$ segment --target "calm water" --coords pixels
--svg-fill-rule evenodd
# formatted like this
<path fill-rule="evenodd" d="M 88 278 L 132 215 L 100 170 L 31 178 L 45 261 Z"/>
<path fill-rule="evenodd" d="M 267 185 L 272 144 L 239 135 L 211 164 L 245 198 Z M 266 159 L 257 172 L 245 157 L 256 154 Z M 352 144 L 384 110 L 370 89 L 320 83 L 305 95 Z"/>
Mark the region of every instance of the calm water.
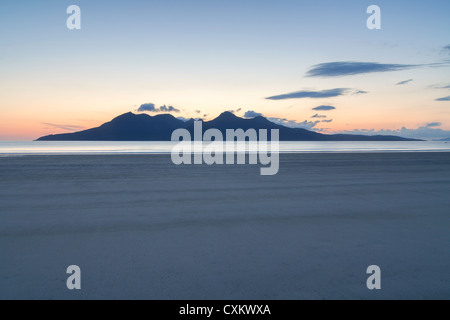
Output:
<path fill-rule="evenodd" d="M 27 142 L 23 141 L 0 141 L 0 156 L 29 155 L 37 154 L 44 155 L 89 154 L 158 154 L 170 153 L 176 142 L 43 142 L 31 141 Z M 420 142 L 280 142 L 280 152 L 284 153 L 321 152 L 440 152 L 450 152 L 450 143 L 431 141 L 422 141 Z"/>

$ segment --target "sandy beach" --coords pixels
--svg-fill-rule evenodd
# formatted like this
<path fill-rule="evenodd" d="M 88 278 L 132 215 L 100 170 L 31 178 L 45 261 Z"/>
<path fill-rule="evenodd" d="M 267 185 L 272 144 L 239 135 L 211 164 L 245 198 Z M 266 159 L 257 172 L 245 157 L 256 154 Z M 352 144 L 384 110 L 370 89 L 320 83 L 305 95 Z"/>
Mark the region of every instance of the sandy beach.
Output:
<path fill-rule="evenodd" d="M 450 299 L 450 153 L 349 153 L 345 154 L 282 154 L 279 173 L 275 176 L 259 176 L 259 166 L 174 166 L 169 155 L 35 156 L 0 158 L 0 299 Z M 77 264 L 82 269 L 82 291 L 69 291 L 66 287 L 66 267 Z M 376 264 L 382 269 L 382 290 L 371 291 L 366 288 L 366 268 Z"/>

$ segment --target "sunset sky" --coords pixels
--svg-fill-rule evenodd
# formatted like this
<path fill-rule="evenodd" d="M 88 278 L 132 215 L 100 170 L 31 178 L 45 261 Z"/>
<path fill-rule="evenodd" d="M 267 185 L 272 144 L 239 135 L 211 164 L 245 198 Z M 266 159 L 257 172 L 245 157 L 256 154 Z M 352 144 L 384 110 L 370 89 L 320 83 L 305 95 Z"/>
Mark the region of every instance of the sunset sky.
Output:
<path fill-rule="evenodd" d="M 403 129 L 399 134 L 431 139 L 450 137 L 450 1 L 382 0 L 328 0 L 312 1 L 290 0 L 178 0 L 151 1 L 55 0 L 29 1 L 0 1 L 0 140 L 31 140 L 47 134 L 77 131 L 100 125 L 125 112 L 136 112 L 140 106 L 172 106 L 175 117 L 212 119 L 224 111 L 234 110 L 238 116 L 261 114 L 275 121 L 328 133 L 368 130 L 373 133 Z M 366 27 L 367 7 L 373 3 L 381 8 L 381 30 L 370 30 Z M 67 7 L 74 4 L 81 8 L 81 30 L 70 30 L 66 27 Z"/>

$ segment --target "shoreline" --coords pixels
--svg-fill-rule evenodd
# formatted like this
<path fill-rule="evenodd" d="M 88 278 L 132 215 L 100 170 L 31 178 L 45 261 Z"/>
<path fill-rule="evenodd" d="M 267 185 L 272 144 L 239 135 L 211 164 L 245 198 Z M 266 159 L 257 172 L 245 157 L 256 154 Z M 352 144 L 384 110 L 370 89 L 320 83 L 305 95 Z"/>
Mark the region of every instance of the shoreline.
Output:
<path fill-rule="evenodd" d="M 23 157 L 58 157 L 62 156 L 66 157 L 73 156 L 126 156 L 166 156 L 172 154 L 168 152 L 132 152 L 134 153 L 126 152 L 94 152 L 90 153 L 4 153 L 0 153 L 0 158 Z M 280 151 L 279 154 L 288 155 L 317 154 L 393 154 L 400 153 L 398 154 L 411 153 L 439 153 L 446 154 L 450 153 L 450 150 L 447 151 L 443 150 L 370 150 L 366 151 L 362 150 L 356 151 L 288 151 Z M 247 156 L 250 152 L 245 152 Z M 194 151 L 192 154 L 196 154 Z M 253 154 L 258 152 L 252 152 Z"/>
<path fill-rule="evenodd" d="M 178 142 L 115 142 L 111 141 L 107 142 L 85 142 L 81 141 L 75 142 L 5 142 L 0 141 L 0 157 L 39 155 L 111 155 L 119 154 L 134 155 L 171 154 Z M 296 142 L 291 142 L 281 141 L 279 144 L 279 154 L 332 153 L 388 153 L 395 152 L 399 153 L 408 152 L 450 152 L 450 144 L 443 141 L 395 142 L 356 142 L 352 141 L 348 142 L 314 142 L 310 141 Z M 250 151 L 257 151 L 257 145 L 247 145 Z M 244 146 L 240 146 L 237 151 L 239 151 Z M 204 143 L 204 148 L 208 145 Z M 264 146 L 263 151 L 267 149 Z M 226 148 L 221 151 L 225 152 Z"/>

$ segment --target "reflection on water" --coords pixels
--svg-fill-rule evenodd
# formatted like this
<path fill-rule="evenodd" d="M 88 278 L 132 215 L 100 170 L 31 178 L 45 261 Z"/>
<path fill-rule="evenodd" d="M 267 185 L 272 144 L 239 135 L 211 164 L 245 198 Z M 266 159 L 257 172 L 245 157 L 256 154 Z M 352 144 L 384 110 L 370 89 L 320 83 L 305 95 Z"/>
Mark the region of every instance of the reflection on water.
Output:
<path fill-rule="evenodd" d="M 56 154 L 56 155 L 71 154 L 168 154 L 178 142 L 76 142 L 68 141 L 61 142 L 19 141 L 0 141 L 0 155 L 4 156 L 9 155 Z M 450 151 L 450 143 L 433 141 L 389 142 L 355 142 L 280 142 L 279 145 L 280 152 L 285 153 L 334 152 L 425 152 Z M 253 151 L 258 149 L 256 145 L 247 146 L 247 150 Z M 204 143 L 205 147 L 209 143 Z"/>

